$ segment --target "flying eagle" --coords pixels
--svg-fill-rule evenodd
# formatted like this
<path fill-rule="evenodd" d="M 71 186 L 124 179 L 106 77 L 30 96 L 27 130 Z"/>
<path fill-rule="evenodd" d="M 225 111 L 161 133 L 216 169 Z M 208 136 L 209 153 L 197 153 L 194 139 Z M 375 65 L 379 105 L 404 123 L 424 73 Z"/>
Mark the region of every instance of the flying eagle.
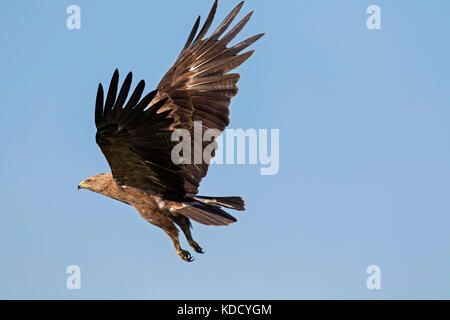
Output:
<path fill-rule="evenodd" d="M 113 74 L 105 101 L 101 82 L 98 88 L 95 108 L 96 140 L 110 167 L 112 172 L 95 175 L 81 182 L 77 189 L 84 188 L 134 206 L 144 219 L 164 230 L 172 240 L 177 254 L 185 261 L 193 261 L 191 254 L 180 247 L 177 225 L 184 233 L 190 246 L 198 253 L 203 253 L 202 249 L 192 237 L 190 219 L 205 225 L 220 226 L 229 225 L 237 220 L 221 208 L 244 210 L 244 202 L 241 197 L 209 197 L 197 195 L 200 181 L 207 173 L 209 161 L 198 163 L 185 162 L 177 163 L 172 158 L 172 150 L 178 142 L 172 140 L 172 134 L 179 129 L 187 130 L 194 137 L 194 123 L 201 122 L 202 133 L 209 129 L 214 129 L 221 133 L 229 123 L 229 100 L 237 94 L 239 74 L 229 72 L 239 66 L 252 55 L 255 50 L 239 53 L 265 34 L 258 34 L 232 46 L 227 46 L 248 22 L 253 12 L 247 15 L 228 32 L 223 35 L 241 9 L 243 2 L 237 5 L 209 37 L 205 37 L 213 21 L 217 6 L 216 0 L 203 26 L 197 34 L 200 22 L 200 15 L 195 23 L 184 47 L 174 64 L 164 76 L 155 90 L 143 96 L 145 82 L 140 80 L 127 102 L 133 75 L 129 72 L 118 91 L 119 74 L 117 68 Z M 203 151 L 212 141 L 198 141 L 194 139 L 191 143 Z"/>

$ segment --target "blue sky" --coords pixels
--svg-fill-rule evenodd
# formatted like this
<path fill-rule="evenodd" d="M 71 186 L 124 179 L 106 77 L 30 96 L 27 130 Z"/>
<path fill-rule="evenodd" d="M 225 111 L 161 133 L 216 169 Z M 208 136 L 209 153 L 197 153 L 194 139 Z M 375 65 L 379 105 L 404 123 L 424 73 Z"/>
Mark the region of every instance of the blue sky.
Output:
<path fill-rule="evenodd" d="M 277 175 L 261 176 L 257 165 L 217 165 L 212 168 L 200 187 L 201 195 L 243 195 L 248 211 L 235 214 L 239 222 L 223 229 L 194 224 L 193 235 L 208 252 L 189 265 L 175 255 L 171 242 L 162 231 L 144 221 L 133 208 L 90 192 L 77 190 L 76 185 L 87 176 L 110 170 L 95 142 L 94 105 L 97 83 L 108 82 L 116 66 L 123 75 L 132 70 L 136 79 L 145 79 L 149 90 L 154 88 L 179 52 L 198 13 L 205 17 L 213 1 L 22 1 L 5 2 L 0 13 L 0 59 L 2 98 L 0 113 L 0 198 L 0 298 L 115 299 L 213 299 L 217 298 L 306 299 L 328 298 L 337 299 L 450 298 L 450 125 L 450 45 L 448 39 L 450 3 L 446 1 L 317 0 L 280 2 L 247 0 L 241 15 L 255 9 L 255 15 L 238 40 L 264 31 L 267 35 L 255 44 L 256 54 L 240 68 L 240 92 L 231 105 L 231 128 L 280 129 L 280 169 Z M 82 273 L 82 290 L 67 290 L 65 272 L 68 265 L 79 265 Z M 382 30 L 368 31 L 366 8 L 373 3 L 381 7 Z M 73 3 L 81 7 L 81 30 L 70 30 L 66 26 L 66 8 Z M 377 264 L 381 269 L 381 290 L 366 289 L 366 267 Z M 238 1 L 220 2 L 215 27 Z"/>

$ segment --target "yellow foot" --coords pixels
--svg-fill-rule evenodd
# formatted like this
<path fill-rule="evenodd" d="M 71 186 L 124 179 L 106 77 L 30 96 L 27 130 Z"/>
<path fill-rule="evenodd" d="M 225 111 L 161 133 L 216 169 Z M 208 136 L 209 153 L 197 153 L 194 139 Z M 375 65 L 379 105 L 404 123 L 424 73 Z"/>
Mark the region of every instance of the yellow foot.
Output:
<path fill-rule="evenodd" d="M 203 254 L 204 252 L 204 250 L 200 247 L 198 243 L 192 240 L 192 241 L 189 242 L 189 245 L 198 253 Z"/>
<path fill-rule="evenodd" d="M 177 252 L 177 253 L 181 259 L 187 262 L 191 262 L 194 261 L 194 257 L 193 259 L 191 255 L 188 251 L 182 249 L 178 251 Z"/>

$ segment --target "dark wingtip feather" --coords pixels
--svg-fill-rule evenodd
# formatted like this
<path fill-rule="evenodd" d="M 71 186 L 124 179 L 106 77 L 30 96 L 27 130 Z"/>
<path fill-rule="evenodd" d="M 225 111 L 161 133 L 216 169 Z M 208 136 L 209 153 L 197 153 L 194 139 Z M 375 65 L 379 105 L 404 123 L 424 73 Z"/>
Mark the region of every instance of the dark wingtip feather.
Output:
<path fill-rule="evenodd" d="M 244 3 L 244 1 L 242 1 L 231 11 L 213 33 L 212 38 L 218 38 L 223 34 L 233 21 L 240 11 Z"/>
<path fill-rule="evenodd" d="M 218 1 L 216 0 L 215 1 L 213 5 L 203 26 L 196 38 L 195 37 L 194 43 L 195 43 L 200 40 L 205 36 L 209 29 L 212 23 L 217 9 L 218 3 Z"/>
<path fill-rule="evenodd" d="M 189 47 L 191 44 L 197 32 L 200 22 L 200 17 L 199 15 L 193 27 L 185 44 L 183 48 L 183 50 Z"/>
<path fill-rule="evenodd" d="M 136 111 L 142 110 L 140 111 L 142 111 L 147 108 L 150 103 L 156 95 L 157 94 L 157 90 L 153 90 L 142 98 L 140 102 L 138 103 L 134 109 Z"/>
<path fill-rule="evenodd" d="M 250 50 L 246 52 L 241 54 L 241 56 L 247 56 L 248 59 L 255 51 L 255 49 L 251 49 L 253 50 Z"/>
<path fill-rule="evenodd" d="M 103 107 L 104 93 L 103 88 L 101 83 L 99 83 L 96 99 L 95 114 L 95 121 L 96 127 L 98 127 L 102 119 L 103 113 Z"/>
<path fill-rule="evenodd" d="M 262 33 L 258 34 L 247 39 L 242 42 L 245 43 L 246 43 L 246 47 L 247 47 L 255 42 L 261 38 L 265 35 L 265 33 Z M 244 49 L 243 47 L 242 49 Z"/>
<path fill-rule="evenodd" d="M 115 109 L 120 108 L 124 105 L 125 102 L 129 92 L 130 86 L 131 88 L 132 78 L 132 72 L 129 72 L 126 77 L 123 83 L 118 96 L 114 107 Z"/>
<path fill-rule="evenodd" d="M 225 45 L 226 45 L 235 38 L 238 33 L 242 30 L 249 21 L 254 11 L 252 11 L 248 14 L 231 29 L 221 40 L 221 42 Z"/>
<path fill-rule="evenodd" d="M 116 68 L 113 74 L 113 76 L 111 82 L 114 80 L 117 80 L 118 83 L 119 76 L 119 72 L 117 68 Z"/>
<path fill-rule="evenodd" d="M 239 43 L 228 49 L 231 52 L 235 54 L 236 54 L 245 49 L 258 40 L 266 34 L 264 33 L 260 33 L 245 40 Z"/>
<path fill-rule="evenodd" d="M 118 88 L 119 73 L 117 68 L 115 70 L 111 80 L 106 100 L 104 107 L 104 116 L 110 111 L 111 111 L 114 105 Z"/>
<path fill-rule="evenodd" d="M 124 109 L 130 109 L 136 106 L 136 105 L 139 101 L 142 95 L 143 91 L 145 87 L 145 81 L 143 80 L 141 80 L 136 87 L 126 105 Z"/>

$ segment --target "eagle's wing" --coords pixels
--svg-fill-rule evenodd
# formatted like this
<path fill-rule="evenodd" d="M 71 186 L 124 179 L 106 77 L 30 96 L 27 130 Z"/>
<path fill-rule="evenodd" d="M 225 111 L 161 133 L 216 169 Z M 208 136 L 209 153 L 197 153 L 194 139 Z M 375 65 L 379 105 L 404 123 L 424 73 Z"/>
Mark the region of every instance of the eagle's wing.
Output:
<path fill-rule="evenodd" d="M 186 129 L 191 133 L 192 143 L 192 152 L 196 151 L 195 144 L 201 144 L 201 152 L 211 141 L 196 141 L 194 133 L 194 121 L 201 121 L 203 133 L 206 129 L 215 129 L 222 132 L 229 122 L 229 101 L 238 91 L 236 84 L 240 75 L 227 73 L 241 64 L 254 52 L 239 53 L 260 38 L 263 34 L 256 35 L 231 47 L 226 46 L 234 38 L 250 19 L 251 12 L 225 35 L 221 37 L 241 9 L 243 2 L 233 9 L 211 36 L 204 38 L 213 20 L 217 5 L 216 0 L 200 32 L 196 35 L 200 23 L 198 18 L 183 49 L 175 63 L 162 79 L 156 90 L 151 92 L 141 99 L 145 84 L 140 82 L 124 107 L 130 89 L 132 74 L 128 74 L 117 96 L 119 75 L 117 69 L 113 75 L 105 103 L 102 85 L 98 87 L 95 117 L 97 129 L 96 139 L 111 168 L 114 179 L 121 185 L 127 185 L 149 192 L 181 195 L 198 193 L 198 185 L 207 172 L 209 164 L 205 162 L 199 163 L 174 164 L 171 157 L 173 148 L 179 143 L 171 140 L 173 131 L 177 129 Z M 195 160 L 194 154 L 190 159 Z"/>
<path fill-rule="evenodd" d="M 192 141 L 191 164 L 182 165 L 182 174 L 190 179 L 195 188 L 192 193 L 198 193 L 197 189 L 201 180 L 207 173 L 209 162 L 202 157 L 204 150 L 212 141 L 197 141 L 198 136 L 194 134 L 194 122 L 201 122 L 202 128 L 202 134 L 209 129 L 215 129 L 215 133 L 221 133 L 229 123 L 229 106 L 231 98 L 237 94 L 238 90 L 237 84 L 240 75 L 236 73 L 228 73 L 239 66 L 253 54 L 253 50 L 240 54 L 240 52 L 262 37 L 265 34 L 259 34 L 230 47 L 226 47 L 243 28 L 249 20 L 253 12 L 251 12 L 233 27 L 229 32 L 222 36 L 228 28 L 242 7 L 243 2 L 237 5 L 209 37 L 205 37 L 213 21 L 217 6 L 216 0 L 206 20 L 199 33 L 197 34 L 200 22 L 200 16 L 196 21 L 184 47 L 176 61 L 162 79 L 158 86 L 158 98 L 168 98 L 168 104 L 172 110 L 171 116 L 176 118 L 172 128 L 183 128 L 189 130 Z M 203 159 L 202 163 L 194 163 L 194 159 Z M 202 152 L 199 157 L 194 155 L 198 149 Z M 201 148 L 195 148 L 194 144 L 201 145 Z"/>
<path fill-rule="evenodd" d="M 183 176 L 180 166 L 175 165 L 171 159 L 171 151 L 175 145 L 171 140 L 172 131 L 170 127 L 174 120 L 169 116 L 170 110 L 162 111 L 169 99 L 165 98 L 155 102 L 156 90 L 149 93 L 141 99 L 145 84 L 143 80 L 139 82 L 125 106 L 132 80 L 132 72 L 128 74 L 117 96 L 119 76 L 117 69 L 113 75 L 105 102 L 103 88 L 99 83 L 96 102 L 95 121 L 97 129 L 96 140 L 109 164 L 114 178 L 119 185 L 131 186 L 149 192 L 160 194 L 187 194 L 193 187 Z M 152 107 L 148 108 L 151 103 Z"/>

